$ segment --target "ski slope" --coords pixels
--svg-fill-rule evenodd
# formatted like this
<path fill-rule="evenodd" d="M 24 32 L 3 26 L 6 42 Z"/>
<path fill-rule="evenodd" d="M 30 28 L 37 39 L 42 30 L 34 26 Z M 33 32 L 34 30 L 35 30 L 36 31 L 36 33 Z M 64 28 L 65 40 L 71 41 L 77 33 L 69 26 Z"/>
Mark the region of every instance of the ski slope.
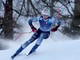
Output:
<path fill-rule="evenodd" d="M 51 33 L 51 36 L 47 39 L 43 41 L 41 45 L 37 50 L 36 52 L 28 56 L 27 55 L 30 50 L 34 45 L 36 41 L 30 45 L 16 57 L 15 56 L 14 60 L 80 60 L 80 40 L 79 39 L 73 40 L 64 35 L 58 31 L 57 32 L 53 33 L 55 32 Z M 30 38 L 33 33 L 29 33 L 31 34 L 24 34 L 18 38 L 15 42 L 15 38 L 14 37 L 14 41 L 10 41 L 6 40 L 6 41 L 1 39 L 2 43 L 3 41 L 4 43 L 5 44 L 9 47 L 5 50 L 0 50 L 0 60 L 12 60 L 11 57 L 16 51 L 20 46 L 22 44 Z M 24 32 L 31 31 L 28 25 L 28 28 L 27 25 L 23 25 L 25 26 L 22 28 Z"/>

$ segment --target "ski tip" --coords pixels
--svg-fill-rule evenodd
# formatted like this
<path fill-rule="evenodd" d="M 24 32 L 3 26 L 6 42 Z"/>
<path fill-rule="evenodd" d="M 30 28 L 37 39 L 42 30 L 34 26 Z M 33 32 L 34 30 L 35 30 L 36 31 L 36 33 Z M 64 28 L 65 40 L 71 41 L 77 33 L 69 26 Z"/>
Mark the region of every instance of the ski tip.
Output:
<path fill-rule="evenodd" d="M 34 53 L 36 51 L 30 51 L 28 54 L 28 56 Z"/>
<path fill-rule="evenodd" d="M 31 52 L 27 54 L 29 55 L 28 56 L 32 54 L 32 52 Z"/>
<path fill-rule="evenodd" d="M 29 56 L 31 54 L 26 55 Z"/>
<path fill-rule="evenodd" d="M 11 56 L 11 58 L 12 60 L 16 57 L 13 56 L 15 55 Z"/>
<path fill-rule="evenodd" d="M 33 52 L 31 51 L 27 54 L 29 55 Z"/>
<path fill-rule="evenodd" d="M 11 59 L 14 59 L 12 57 L 11 55 Z"/>
<path fill-rule="evenodd" d="M 13 60 L 12 56 L 11 59 L 12 60 Z"/>

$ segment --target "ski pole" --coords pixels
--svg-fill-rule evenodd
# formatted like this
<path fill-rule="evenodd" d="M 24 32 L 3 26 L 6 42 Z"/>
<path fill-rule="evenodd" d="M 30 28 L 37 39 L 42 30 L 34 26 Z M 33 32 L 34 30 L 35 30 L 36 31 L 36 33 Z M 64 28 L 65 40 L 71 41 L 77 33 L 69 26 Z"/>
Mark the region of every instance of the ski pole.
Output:
<path fill-rule="evenodd" d="M 60 8 L 58 6 L 57 10 L 58 16 L 57 14 L 56 18 L 60 18 Z"/>
<path fill-rule="evenodd" d="M 29 34 L 33 31 L 29 32 L 23 32 L 18 35 L 15 39 L 16 41 L 21 35 L 25 34 Z"/>

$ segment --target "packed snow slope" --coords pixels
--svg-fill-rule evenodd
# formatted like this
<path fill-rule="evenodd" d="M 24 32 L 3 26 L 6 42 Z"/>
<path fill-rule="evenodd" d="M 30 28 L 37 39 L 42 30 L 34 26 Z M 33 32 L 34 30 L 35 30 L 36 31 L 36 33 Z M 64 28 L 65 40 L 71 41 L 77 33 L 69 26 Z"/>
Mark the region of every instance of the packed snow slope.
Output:
<path fill-rule="evenodd" d="M 43 41 L 41 45 L 36 51 L 36 52 L 28 56 L 27 55 L 28 53 L 34 45 L 36 41 L 31 44 L 25 49 L 16 57 L 15 56 L 14 60 L 80 60 L 80 40 L 79 39 L 73 40 L 66 36 L 61 33 L 62 32 L 56 31 L 58 32 L 51 32 L 51 34 L 49 38 Z M 15 41 L 15 39 L 19 34 L 15 37 L 14 36 L 14 40 L 12 41 L 5 40 L 3 41 L 3 39 L 0 39 L 2 42 L 4 42 L 4 44 L 8 46 L 9 47 L 5 50 L 0 50 L 0 60 L 11 60 L 11 57 L 21 45 L 22 44 L 26 41 L 29 40 L 30 37 L 32 36 L 33 32 L 28 34 L 27 33 L 22 35 Z M 27 28 L 27 25 L 24 25 L 22 29 L 24 32 L 30 32 L 31 30 L 29 26 Z"/>

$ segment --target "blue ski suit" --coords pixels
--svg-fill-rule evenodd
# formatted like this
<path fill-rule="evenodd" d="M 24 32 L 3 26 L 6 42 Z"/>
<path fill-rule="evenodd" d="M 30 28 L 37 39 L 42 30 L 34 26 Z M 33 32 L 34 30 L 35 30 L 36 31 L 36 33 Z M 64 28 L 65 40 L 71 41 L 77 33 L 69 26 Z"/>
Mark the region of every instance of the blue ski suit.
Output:
<path fill-rule="evenodd" d="M 28 22 L 30 26 L 33 26 L 32 22 L 36 22 L 39 21 L 40 26 L 38 30 L 36 30 L 38 31 L 34 33 L 32 37 L 27 41 L 30 43 L 31 43 L 37 39 L 38 39 L 36 43 L 38 45 L 40 45 L 43 40 L 43 39 L 47 39 L 49 37 L 51 28 L 53 24 L 55 27 L 56 22 L 59 26 L 61 24 L 60 20 L 57 20 L 52 17 L 48 17 L 47 20 L 44 20 L 42 16 L 39 17 L 35 17 L 29 20 Z M 22 46 L 24 49 L 27 45 L 26 46 L 27 43 L 27 42 L 23 44 Z"/>
<path fill-rule="evenodd" d="M 61 23 L 60 20 L 57 19 L 56 21 L 56 19 L 52 17 L 48 17 L 47 20 L 44 20 L 42 16 L 38 16 L 40 17 L 35 17 L 29 20 L 28 22 L 30 26 L 33 26 L 32 22 L 40 21 L 39 22 L 40 26 L 38 30 L 36 30 L 38 31 L 34 33 L 30 39 L 23 44 L 21 46 L 12 57 L 13 58 L 17 55 L 25 48 L 31 43 L 35 41 L 37 38 L 37 42 L 36 43 L 31 50 L 28 55 L 35 51 L 38 47 L 39 45 L 40 47 L 41 42 L 42 44 L 43 39 L 47 39 L 49 37 L 52 25 L 53 26 L 57 27 L 56 26 L 56 23 L 59 27 Z"/>

